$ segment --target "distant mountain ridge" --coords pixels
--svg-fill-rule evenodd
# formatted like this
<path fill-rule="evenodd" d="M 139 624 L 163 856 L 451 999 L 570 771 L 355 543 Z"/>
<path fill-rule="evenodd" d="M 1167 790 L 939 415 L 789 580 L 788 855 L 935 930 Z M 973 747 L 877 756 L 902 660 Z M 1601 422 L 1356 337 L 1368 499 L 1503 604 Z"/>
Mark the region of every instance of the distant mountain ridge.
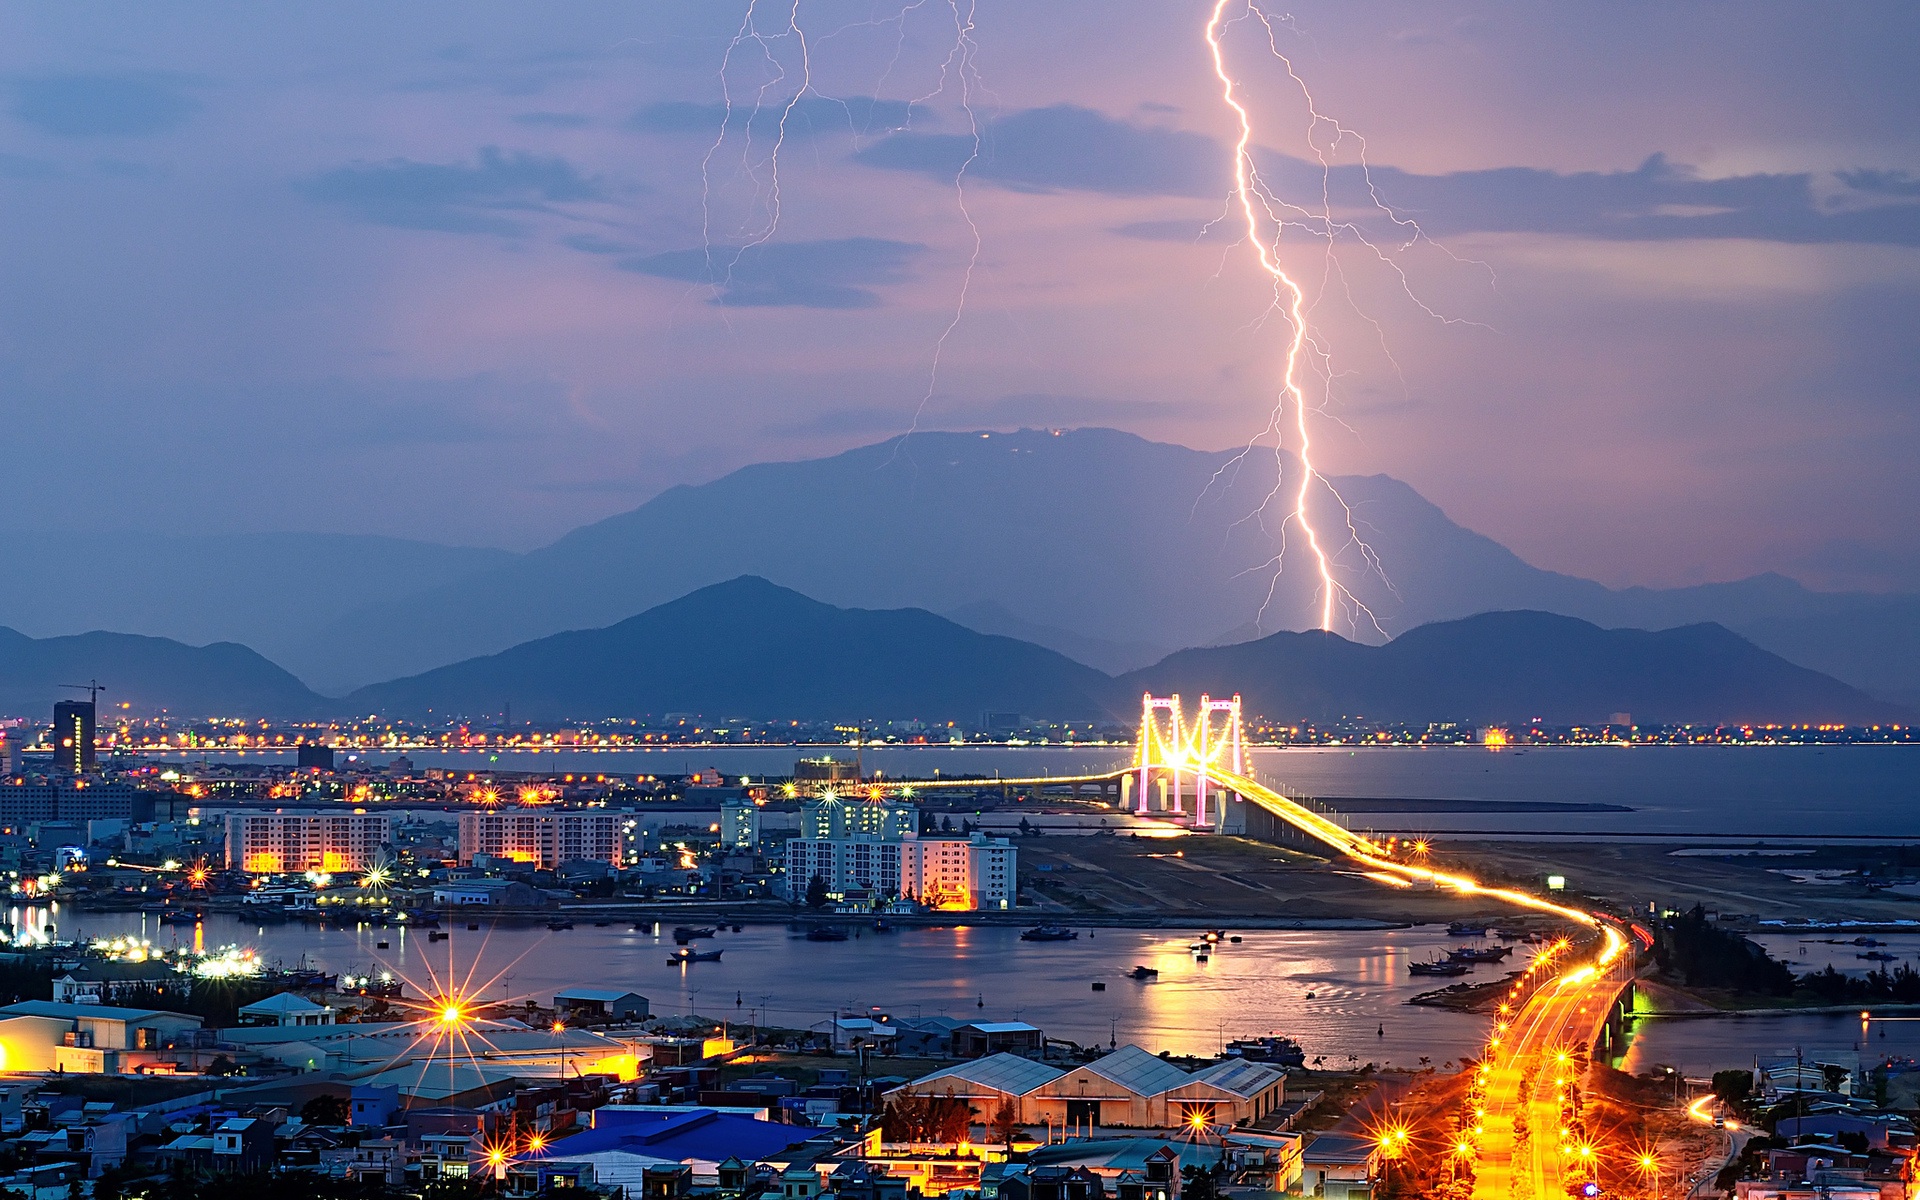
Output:
<path fill-rule="evenodd" d="M 826 605 L 753 576 L 708 586 L 603 629 L 566 632 L 412 677 L 359 689 L 342 702 L 352 711 L 415 715 L 430 711 L 468 715 L 497 712 L 510 703 L 515 716 L 538 720 L 694 712 L 716 719 L 917 719 L 975 724 L 986 710 L 1012 710 L 1085 720 L 1110 714 L 1112 678 L 1055 652 L 1010 638 L 981 634 L 923 610 L 849 610 Z"/>
<path fill-rule="evenodd" d="M 1535 612 L 1506 612 L 1423 626 L 1383 646 L 1365 646 L 1325 633 L 1284 633 L 1238 645 L 1178 652 L 1151 667 L 1114 678 L 1040 646 L 976 632 L 922 609 L 871 611 L 833 607 L 755 577 L 743 577 L 698 590 L 607 628 L 564 633 L 353 693 L 342 703 L 353 712 L 478 716 L 511 705 L 515 714 L 546 720 L 698 711 L 711 719 L 917 719 L 972 724 L 986 711 L 1013 711 L 1048 719 L 1133 719 L 1142 691 L 1243 695 L 1248 710 L 1279 720 L 1322 720 L 1342 716 L 1401 721 L 1600 723 L 1615 711 L 1631 711 L 1640 722 L 1861 723 L 1905 719 L 1909 714 L 1816 672 L 1792 665 L 1715 624 L 1663 631 L 1605 630 L 1576 619 Z"/>
<path fill-rule="evenodd" d="M 988 632 L 1018 628 L 1065 653 L 1088 653 L 1087 641 L 1134 647 L 1207 646 L 1263 615 L 1271 627 L 1299 627 L 1313 611 L 1315 579 L 1305 570 L 1261 571 L 1279 545 L 1251 515 L 1291 460 L 1191 450 L 1108 429 L 918 434 L 819 459 L 748 466 L 707 484 L 671 488 L 635 510 L 585 526 L 549 545 L 469 578 L 374 603 L 327 626 L 283 661 L 324 689 L 428 669 L 567 629 L 600 627 L 708 584 L 751 573 L 835 605 L 949 612 Z M 1715 620 L 1792 660 L 1873 688 L 1920 688 L 1920 598 L 1815 594 L 1777 575 L 1698 588 L 1619 590 L 1531 566 L 1495 541 L 1458 526 L 1410 487 L 1384 475 L 1334 480 L 1393 584 L 1368 571 L 1355 546 L 1341 552 L 1340 576 L 1394 632 L 1486 611 L 1531 609 L 1575 616 L 1608 627 L 1658 628 Z M 1108 666 L 1126 659 L 1093 652 Z"/>
<path fill-rule="evenodd" d="M 125 704 L 131 717 L 165 713 L 189 717 L 222 716 L 284 718 L 320 717 L 338 712 L 338 703 L 315 694 L 291 674 L 247 647 L 229 642 L 192 647 L 170 639 L 102 632 L 35 640 L 10 628 L 0 627 L 0 713 L 48 718 L 55 700 L 76 698 L 78 693 L 65 686 L 98 677 L 107 687 L 99 703 L 110 713 Z"/>
<path fill-rule="evenodd" d="M 565 630 L 600 628 L 708 585 L 751 573 L 838 606 L 939 611 L 978 631 L 1028 639 L 1106 670 L 1136 669 L 1170 648 L 1214 645 L 1308 622 L 1316 579 L 1294 562 L 1275 579 L 1266 564 L 1280 545 L 1251 515 L 1291 459 L 1192 450 L 1106 429 L 916 434 L 818 459 L 748 466 L 706 484 L 671 488 L 634 510 L 593 523 L 526 555 L 335 535 L 101 536 L 27 535 L 27 557 L 74 563 L 70 585 L 52 590 L 30 572 L 0 582 L 0 621 L 41 636 L 108 627 L 191 642 L 242 641 L 328 694 L 481 656 Z M 1785 658 L 1885 695 L 1920 700 L 1920 596 L 1813 592 L 1778 574 L 1684 589 L 1618 589 L 1533 567 L 1493 540 L 1461 527 L 1404 483 L 1379 475 L 1334 480 L 1394 586 L 1368 571 L 1354 547 L 1344 548 L 1339 573 L 1392 633 L 1488 611 L 1535 610 L 1578 617 L 1603 627 L 1657 629 L 1715 621 Z"/>

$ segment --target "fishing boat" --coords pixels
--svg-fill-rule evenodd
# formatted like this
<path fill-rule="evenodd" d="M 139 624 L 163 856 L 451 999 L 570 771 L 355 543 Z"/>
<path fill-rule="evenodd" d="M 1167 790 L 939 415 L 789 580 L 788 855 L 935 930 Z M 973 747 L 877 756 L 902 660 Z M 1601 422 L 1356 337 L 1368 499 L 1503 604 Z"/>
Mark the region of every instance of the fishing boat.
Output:
<path fill-rule="evenodd" d="M 1021 940 L 1036 942 L 1056 942 L 1074 940 L 1080 936 L 1078 932 L 1057 924 L 1047 923 L 1025 930 L 1020 935 Z"/>
<path fill-rule="evenodd" d="M 1860 959 L 1881 962 L 1888 962 L 1897 961 L 1897 956 L 1883 951 L 1876 950 L 1856 955 Z"/>
<path fill-rule="evenodd" d="M 678 965 L 697 962 L 719 962 L 723 951 L 719 949 L 707 951 L 696 951 L 689 947 L 677 950 L 671 953 L 668 958 L 669 965 Z"/>
<path fill-rule="evenodd" d="M 195 925 L 202 921 L 204 915 L 195 911 L 169 910 L 161 914 L 158 921 L 162 925 Z"/>
<path fill-rule="evenodd" d="M 1482 962 L 1499 962 L 1510 956 L 1513 952 L 1512 948 L 1507 946 L 1489 946 L 1487 947 L 1461 947 L 1450 950 L 1448 954 L 1449 959 L 1455 962 L 1475 963 Z"/>
<path fill-rule="evenodd" d="M 554 921 L 548 923 L 548 930 L 553 931 L 571 930 L 575 927 L 572 921 Z"/>
<path fill-rule="evenodd" d="M 700 927 L 678 926 L 673 931 L 673 936 L 676 942 L 683 943 L 694 939 L 715 937 L 717 933 L 717 927 Z"/>
<path fill-rule="evenodd" d="M 428 939 L 431 943 L 450 939 L 450 933 L 439 930 L 428 930 Z"/>
<path fill-rule="evenodd" d="M 1434 976 L 1453 977 L 1467 974 L 1473 970 L 1471 963 L 1448 960 L 1435 960 L 1423 962 L 1412 962 L 1408 964 L 1410 974 L 1420 976 Z"/>
<path fill-rule="evenodd" d="M 1451 936 L 1485 936 L 1488 932 L 1488 926 L 1484 923 L 1457 921 L 1449 924 L 1446 931 Z"/>
<path fill-rule="evenodd" d="M 816 942 L 843 942 L 849 939 L 849 934 L 842 928 L 831 926 L 821 926 L 809 930 L 806 935 L 806 940 Z"/>
<path fill-rule="evenodd" d="M 1156 979 L 1159 973 L 1157 969 L 1143 965 L 1136 965 L 1130 973 L 1132 978 L 1139 980 Z"/>

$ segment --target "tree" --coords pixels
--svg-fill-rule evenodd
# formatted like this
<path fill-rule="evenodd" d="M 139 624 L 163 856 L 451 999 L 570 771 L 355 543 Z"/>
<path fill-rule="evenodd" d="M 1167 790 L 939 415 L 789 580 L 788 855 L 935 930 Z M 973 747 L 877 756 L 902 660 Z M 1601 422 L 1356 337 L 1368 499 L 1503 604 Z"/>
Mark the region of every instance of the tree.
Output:
<path fill-rule="evenodd" d="M 968 1139 L 973 1113 L 966 1102 L 950 1093 L 934 1102 L 932 1118 L 932 1140 L 944 1144 L 956 1144 Z"/>
<path fill-rule="evenodd" d="M 829 901 L 829 884 L 824 876 L 816 874 L 810 880 L 806 890 L 805 903 L 807 907 L 816 910 L 824 909 Z"/>
<path fill-rule="evenodd" d="M 1736 1069 L 1713 1072 L 1711 1079 L 1711 1088 L 1714 1094 L 1730 1107 L 1737 1107 L 1745 1102 L 1751 1095 L 1754 1078 L 1752 1071 Z"/>
<path fill-rule="evenodd" d="M 1011 1097 L 1003 1099 L 994 1112 L 991 1123 L 992 1132 L 996 1140 L 1010 1147 L 1020 1123 L 1017 1102 Z"/>
<path fill-rule="evenodd" d="M 225 1077 L 241 1074 L 245 1069 L 223 1054 L 215 1057 L 207 1066 L 204 1073 L 209 1075 Z"/>
<path fill-rule="evenodd" d="M 322 1094 L 307 1102 L 300 1111 L 301 1120 L 311 1125 L 343 1126 L 351 1123 L 350 1106 L 344 1098 L 333 1094 Z"/>

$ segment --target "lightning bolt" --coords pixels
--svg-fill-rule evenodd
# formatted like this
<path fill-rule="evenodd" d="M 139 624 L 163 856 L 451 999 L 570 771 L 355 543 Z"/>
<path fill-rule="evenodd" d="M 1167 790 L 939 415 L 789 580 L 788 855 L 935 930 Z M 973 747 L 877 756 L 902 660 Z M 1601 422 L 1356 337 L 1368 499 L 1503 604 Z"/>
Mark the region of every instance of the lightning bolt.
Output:
<path fill-rule="evenodd" d="M 1205 224 L 1202 233 L 1238 215 L 1244 242 L 1273 283 L 1274 297 L 1266 314 L 1279 314 L 1290 326 L 1275 406 L 1264 429 L 1216 471 L 1207 488 L 1236 472 L 1246 455 L 1271 436 L 1276 464 L 1275 482 L 1257 509 L 1241 520 L 1259 519 L 1278 502 L 1285 504 L 1277 554 L 1250 570 L 1274 570 L 1260 613 L 1262 620 L 1274 599 L 1291 529 L 1298 528 L 1317 579 L 1318 628 L 1331 632 L 1342 609 L 1387 636 L 1374 612 L 1335 576 L 1335 567 L 1349 547 L 1356 549 L 1365 570 L 1393 589 L 1379 558 L 1363 538 L 1351 507 L 1315 463 L 1310 416 L 1336 421 L 1324 404 L 1310 401 L 1302 376 L 1309 372 L 1319 380 L 1324 398 L 1330 399 L 1338 378 L 1330 348 L 1312 332 L 1312 319 L 1320 300 L 1309 301 L 1306 286 L 1279 260 L 1281 237 L 1291 229 L 1325 242 L 1325 256 L 1316 294 L 1323 298 L 1338 288 L 1355 312 L 1374 327 L 1384 357 L 1405 386 L 1404 375 L 1389 346 L 1382 323 L 1359 307 L 1335 248 L 1342 239 L 1359 243 L 1394 276 L 1404 294 L 1424 315 L 1446 324 L 1480 324 L 1444 315 L 1420 299 L 1396 253 L 1375 242 L 1354 220 L 1336 218 L 1331 183 L 1335 155 L 1349 138 L 1357 145 L 1360 176 L 1372 207 L 1383 215 L 1405 251 L 1418 244 L 1431 245 L 1457 262 L 1466 262 L 1428 238 L 1417 222 L 1392 209 L 1381 196 L 1372 175 L 1365 138 L 1321 110 L 1307 84 L 1278 43 L 1276 25 L 1288 23 L 1267 13 L 1256 0 L 1214 0 L 1203 34 L 1222 99 L 1239 130 L 1233 148 L 1233 184 L 1221 214 Z M 1254 121 L 1229 68 L 1223 39 L 1228 27 L 1241 20 L 1257 20 L 1266 33 L 1267 50 L 1298 89 L 1308 116 L 1306 139 L 1322 169 L 1318 211 L 1281 198 L 1262 177 L 1253 157 Z M 1337 544 L 1317 522 L 1313 500 L 1322 492 L 1338 509 L 1346 538 Z M 1297 478 L 1287 487 L 1285 452 L 1289 426 L 1298 464 Z"/>
<path fill-rule="evenodd" d="M 1269 202 L 1250 153 L 1254 134 L 1252 116 L 1238 97 L 1234 79 L 1228 68 L 1221 39 L 1228 9 L 1236 0 L 1216 0 L 1204 33 L 1223 100 L 1237 119 L 1238 135 L 1233 148 L 1233 200 L 1244 219 L 1246 241 L 1253 249 L 1260 267 L 1271 277 L 1290 326 L 1281 379 L 1281 392 L 1270 429 L 1277 431 L 1290 401 L 1293 414 L 1300 468 L 1292 502 L 1291 520 L 1302 532 L 1319 578 L 1319 629 L 1332 632 L 1338 598 L 1351 595 L 1334 577 L 1330 558 L 1313 521 L 1309 500 L 1313 481 L 1322 478 L 1314 464 L 1307 412 L 1308 401 L 1299 376 L 1309 343 L 1305 291 L 1278 259 L 1277 246 L 1286 222 L 1277 206 Z M 1273 226 L 1271 241 L 1263 230 L 1265 222 Z"/>

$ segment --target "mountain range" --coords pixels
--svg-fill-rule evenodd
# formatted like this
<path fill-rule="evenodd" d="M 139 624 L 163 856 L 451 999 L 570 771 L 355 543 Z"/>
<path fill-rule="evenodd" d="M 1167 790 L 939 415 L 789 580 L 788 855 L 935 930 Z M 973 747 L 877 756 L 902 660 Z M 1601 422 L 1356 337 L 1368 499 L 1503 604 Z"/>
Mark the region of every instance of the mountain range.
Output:
<path fill-rule="evenodd" d="M 1318 632 L 1282 633 L 1239 645 L 1185 651 L 1117 679 L 1039 645 L 974 631 L 923 609 L 869 610 L 833 607 L 752 576 L 706 587 L 604 629 L 568 632 L 353 693 L 342 703 L 351 711 L 399 715 L 512 713 L 537 720 L 685 712 L 723 719 L 860 720 L 910 718 L 972 726 L 989 710 L 1058 719 L 1131 720 L 1143 691 L 1223 697 L 1239 690 L 1249 712 L 1280 720 L 1320 720 L 1347 715 L 1397 721 L 1598 723 L 1623 710 L 1644 722 L 1859 722 L 1901 719 L 1902 711 L 1816 672 L 1795 666 L 1712 624 L 1663 631 L 1605 630 L 1573 618 L 1533 612 L 1493 613 L 1420 627 L 1381 647 Z"/>
<path fill-rule="evenodd" d="M 671 488 L 632 511 L 592 523 L 528 554 L 329 535 L 65 538 L 58 560 L 78 563 L 74 586 L 48 590 L 22 573 L 0 586 L 0 621 L 40 637 L 104 628 L 198 641 L 243 641 L 328 695 L 424 672 L 570 630 L 603 628 L 713 583 L 751 573 L 839 607 L 938 611 L 973 629 L 1043 645 L 1111 674 L 1142 668 L 1178 648 L 1237 643 L 1310 623 L 1315 578 L 1293 557 L 1275 574 L 1275 514 L 1260 509 L 1290 459 L 1193 450 L 1104 429 L 919 434 L 812 460 L 752 465 L 705 484 Z M 1778 574 L 1681 589 L 1615 588 L 1534 567 L 1496 542 L 1460 526 L 1404 483 L 1383 475 L 1333 479 L 1380 568 L 1374 572 L 1356 542 L 1339 548 L 1338 576 L 1379 618 L 1343 630 L 1362 642 L 1488 611 L 1533 610 L 1580 618 L 1606 628 L 1664 629 L 1714 622 L 1785 658 L 1893 700 L 1920 700 L 1920 596 L 1814 592 Z M 1338 511 L 1323 491 L 1317 510 Z"/>
<path fill-rule="evenodd" d="M 1147 668 L 1114 676 L 1032 642 L 981 632 L 920 608 L 876 610 L 832 606 L 747 575 L 700 589 L 603 628 L 560 633 L 327 700 L 248 648 L 224 642 L 197 648 L 166 639 L 104 633 L 40 640 L 0 629 L 0 710 L 39 712 L 67 685 L 97 676 L 109 681 L 108 702 L 139 715 L 162 709 L 181 715 L 458 717 L 483 719 L 510 710 L 516 719 L 546 722 L 691 713 L 714 719 L 871 721 L 910 718 L 975 727 L 984 713 L 1012 711 L 1043 719 L 1131 721 L 1143 692 L 1243 696 L 1248 713 L 1283 721 L 1319 721 L 1346 716 L 1398 721 L 1597 723 L 1626 710 L 1641 722 L 1866 723 L 1906 719 L 1907 713 L 1820 674 L 1784 661 L 1715 624 L 1660 631 L 1605 630 L 1574 618 L 1535 612 L 1500 612 L 1422 626 L 1378 647 L 1319 632 L 1283 632 L 1240 644 L 1180 651 Z"/>

